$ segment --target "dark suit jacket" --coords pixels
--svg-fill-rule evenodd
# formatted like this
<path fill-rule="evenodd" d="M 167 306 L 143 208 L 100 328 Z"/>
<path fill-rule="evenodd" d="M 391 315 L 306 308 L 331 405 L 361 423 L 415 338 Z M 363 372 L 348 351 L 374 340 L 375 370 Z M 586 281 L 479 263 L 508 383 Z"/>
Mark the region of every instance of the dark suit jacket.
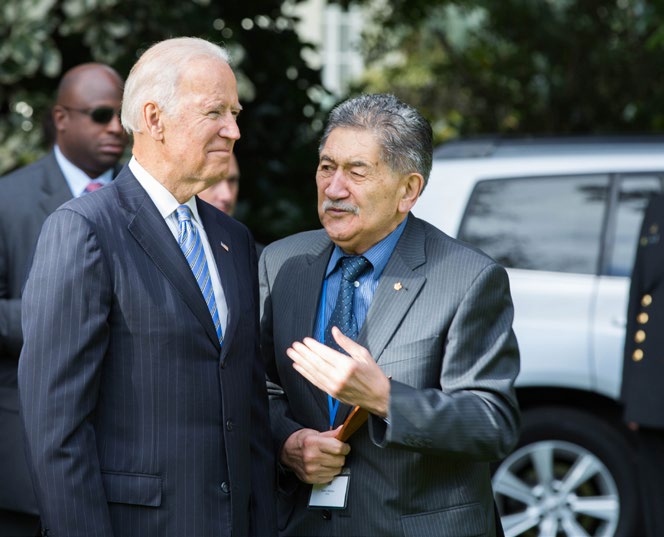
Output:
<path fill-rule="evenodd" d="M 22 343 L 21 318 L 21 293 L 34 248 L 44 220 L 60 205 L 73 197 L 52 151 L 43 158 L 0 179 L 0 476 L 0 508 L 33 514 L 38 513 L 25 460 L 22 429 L 18 413 L 17 368 Z"/>
<path fill-rule="evenodd" d="M 508 454 L 518 439 L 519 414 L 513 384 L 519 369 L 518 347 L 511 328 L 513 312 L 506 272 L 485 255 L 449 237 L 412 214 L 381 278 L 357 341 L 371 352 L 384 373 L 391 376 L 390 425 L 374 417 L 350 438 L 351 453 L 345 458 L 351 477 L 346 510 L 331 512 L 307 510 L 310 488 L 287 472 L 281 472 L 278 503 L 279 528 L 283 535 L 374 536 L 493 536 L 496 532 L 489 463 Z M 333 245 L 323 230 L 296 235 L 266 246 L 260 261 L 262 344 L 269 380 L 285 392 L 281 396 L 276 388 L 270 403 L 273 434 L 277 451 L 292 433 L 303 427 L 324 431 L 328 426 L 327 396 L 295 372 L 285 350 L 295 341 L 313 335 L 322 282 Z M 335 424 L 342 423 L 350 408 L 341 405 Z"/>
<path fill-rule="evenodd" d="M 162 537 L 247 535 L 264 536 L 273 535 L 273 471 L 263 367 L 258 356 L 258 294 L 254 243 L 246 227 L 199 200 L 199 213 L 213 249 L 229 309 L 229 319 L 221 349 L 207 306 L 182 252 L 151 199 L 126 166 L 112 185 L 66 204 L 47 219 L 40 237 L 23 298 L 23 325 L 25 341 L 19 365 L 19 388 L 35 488 L 44 525 L 56 537 L 108 536 L 125 537 L 155 535 Z"/>
<path fill-rule="evenodd" d="M 653 198 L 645 212 L 634 264 L 629 295 L 623 372 L 622 395 L 626 421 L 633 421 L 645 427 L 664 429 L 664 391 L 661 386 L 664 375 L 664 332 L 661 328 L 664 324 L 664 196 L 660 195 Z"/>

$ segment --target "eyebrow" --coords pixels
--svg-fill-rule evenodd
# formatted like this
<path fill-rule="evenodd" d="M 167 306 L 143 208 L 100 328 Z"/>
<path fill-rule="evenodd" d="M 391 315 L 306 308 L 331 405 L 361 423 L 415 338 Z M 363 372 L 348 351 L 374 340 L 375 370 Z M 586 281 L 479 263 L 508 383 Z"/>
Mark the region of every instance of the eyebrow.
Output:
<path fill-rule="evenodd" d="M 371 167 L 372 165 L 371 163 L 366 161 L 360 160 L 354 160 L 349 162 L 344 163 L 343 165 L 348 167 Z M 328 161 L 335 164 L 339 164 L 335 159 L 327 155 L 323 154 L 319 157 L 319 162 Z"/>

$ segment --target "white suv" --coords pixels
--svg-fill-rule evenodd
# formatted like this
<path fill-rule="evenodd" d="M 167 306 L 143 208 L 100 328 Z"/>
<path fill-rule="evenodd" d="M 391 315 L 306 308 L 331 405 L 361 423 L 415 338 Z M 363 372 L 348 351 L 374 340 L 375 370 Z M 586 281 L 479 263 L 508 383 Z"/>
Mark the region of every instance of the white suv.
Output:
<path fill-rule="evenodd" d="M 629 278 L 643 212 L 651 194 L 664 190 L 664 140 L 653 138 L 563 138 L 540 140 L 474 140 L 449 142 L 436 150 L 431 178 L 413 212 L 451 235 L 478 246 L 508 269 L 515 309 L 514 327 L 521 353 L 521 372 L 516 382 L 524 420 L 518 448 L 494 469 L 494 490 L 507 537 L 523 536 L 580 537 L 633 537 L 640 534 L 640 514 L 634 462 L 633 440 L 621 421 L 619 400 Z"/>

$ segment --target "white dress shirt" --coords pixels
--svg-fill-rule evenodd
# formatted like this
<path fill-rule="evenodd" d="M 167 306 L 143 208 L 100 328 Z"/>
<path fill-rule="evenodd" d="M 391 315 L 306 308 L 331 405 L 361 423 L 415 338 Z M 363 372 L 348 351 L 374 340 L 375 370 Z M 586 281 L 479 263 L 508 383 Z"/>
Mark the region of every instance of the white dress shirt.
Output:
<path fill-rule="evenodd" d="M 78 197 L 82 195 L 89 182 L 92 181 L 105 185 L 112 181 L 114 169 L 110 168 L 96 178 L 91 178 L 83 171 L 66 158 L 58 146 L 54 145 L 54 152 L 56 160 L 67 182 L 73 197 Z"/>
<path fill-rule="evenodd" d="M 156 206 L 169 228 L 177 243 L 179 235 L 179 225 L 176 210 L 180 204 L 164 186 L 140 165 L 133 155 L 128 165 L 131 171 Z M 192 222 L 201 238 L 209 270 L 220 322 L 223 334 L 226 330 L 229 312 L 216 263 L 205 230 L 200 221 L 194 196 L 184 203 L 190 209 L 192 216 Z"/>

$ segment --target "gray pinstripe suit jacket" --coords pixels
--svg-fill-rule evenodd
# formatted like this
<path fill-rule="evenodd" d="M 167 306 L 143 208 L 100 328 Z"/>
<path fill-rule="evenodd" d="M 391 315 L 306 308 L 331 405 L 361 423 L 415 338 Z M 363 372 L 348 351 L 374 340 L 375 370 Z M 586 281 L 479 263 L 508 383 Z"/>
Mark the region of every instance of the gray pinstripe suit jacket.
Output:
<path fill-rule="evenodd" d="M 278 516 L 281 535 L 332 536 L 417 536 L 446 537 L 493 536 L 496 531 L 488 462 L 507 455 L 518 439 L 519 414 L 513 384 L 519 370 L 518 350 L 512 327 L 513 310 L 506 272 L 481 252 L 453 239 L 412 215 L 380 281 L 357 342 L 368 348 L 386 375 L 392 375 L 389 425 L 374 417 L 350 439 L 351 451 L 346 461 L 351 474 L 347 509 L 330 513 L 306 509 L 310 488 L 286 472 L 279 475 Z M 301 427 L 323 430 L 328 426 L 327 396 L 294 371 L 285 351 L 293 341 L 312 336 L 324 272 L 333 246 L 324 230 L 295 235 L 266 247 L 260 261 L 262 347 L 269 380 L 283 389 L 283 396 L 275 395 L 270 402 L 272 430 L 278 450 L 288 436 Z M 340 409 L 336 424 L 343 422 L 349 407 Z"/>
<path fill-rule="evenodd" d="M 18 414 L 17 368 L 22 343 L 21 318 L 21 294 L 34 248 L 44 221 L 58 206 L 72 198 L 71 192 L 52 151 L 44 157 L 0 179 L 0 476 L 0 509 L 4 508 L 37 515 L 37 508 L 25 459 L 22 430 Z"/>
<path fill-rule="evenodd" d="M 229 308 L 229 320 L 221 350 L 203 296 L 170 230 L 141 186 L 126 166 L 112 185 L 66 204 L 49 217 L 41 234 L 23 298 L 23 326 L 25 341 L 19 363 L 19 390 L 34 484 L 43 523 L 53 537 L 98 536 L 182 536 L 272 535 L 274 531 L 273 459 L 270 442 L 263 366 L 258 356 L 258 296 L 255 249 L 247 228 L 199 200 L 199 213 L 213 248 Z"/>

